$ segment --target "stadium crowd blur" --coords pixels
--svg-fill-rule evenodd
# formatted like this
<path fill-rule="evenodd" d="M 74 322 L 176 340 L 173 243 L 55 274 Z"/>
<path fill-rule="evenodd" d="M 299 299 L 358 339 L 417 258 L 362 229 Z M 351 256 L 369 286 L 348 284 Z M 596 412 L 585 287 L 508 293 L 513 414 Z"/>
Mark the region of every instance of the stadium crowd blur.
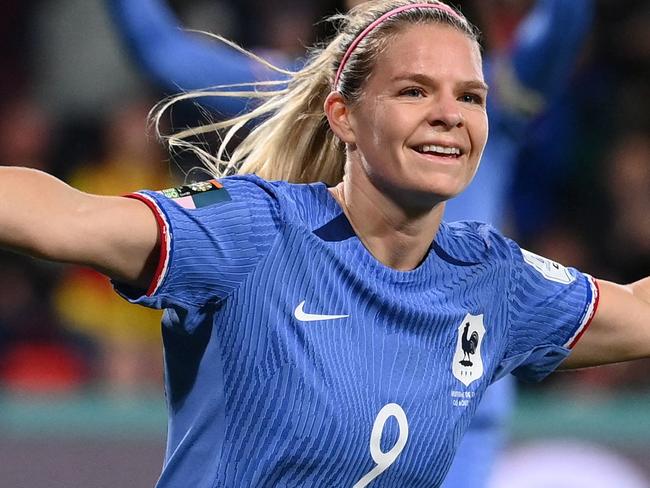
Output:
<path fill-rule="evenodd" d="M 569 87 L 546 117 L 535 121 L 529 142 L 523 147 L 511 197 L 506 233 L 533 251 L 604 278 L 626 282 L 650 275 L 650 3 L 644 0 L 598 0 L 594 30 Z M 105 194 L 121 194 L 141 188 L 165 188 L 183 181 L 184 171 L 194 163 L 182 154 L 171 159 L 146 126 L 147 111 L 164 95 L 140 77 L 119 43 L 101 0 L 4 0 L 0 24 L 0 162 L 44 169 L 83 190 Z M 89 270 L 45 263 L 6 252 L 0 253 L 0 388 L 33 393 L 71 392 L 98 387 L 121 392 L 162 389 L 159 313 L 129 305 L 114 295 L 107 280 Z M 336 1 L 262 0 L 180 0 L 171 2 L 187 26 L 224 34 L 252 48 L 299 56 L 314 37 L 328 35 L 327 26 L 314 21 L 343 7 Z M 469 18 L 477 20 L 489 49 L 508 50 L 509 35 L 530 6 L 530 0 L 457 1 Z M 647 388 L 650 380 L 644 369 L 625 365 L 556 376 L 547 384 L 574 389 Z M 196 118 L 190 110 L 181 106 L 177 118 L 183 123 Z"/>

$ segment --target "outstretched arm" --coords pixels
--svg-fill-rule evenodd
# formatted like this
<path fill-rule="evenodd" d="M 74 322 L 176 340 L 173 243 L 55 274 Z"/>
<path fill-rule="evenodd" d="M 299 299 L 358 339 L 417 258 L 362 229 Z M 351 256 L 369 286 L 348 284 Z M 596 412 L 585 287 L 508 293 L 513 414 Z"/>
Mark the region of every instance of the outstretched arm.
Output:
<path fill-rule="evenodd" d="M 158 254 L 158 227 L 154 216 L 145 204 L 131 198 L 97 196 L 84 193 L 74 189 L 50 175 L 31 169 L 0 166 L 0 246 L 50 260 L 90 266 L 111 277 L 139 288 L 147 288 L 156 266 Z"/>
<path fill-rule="evenodd" d="M 565 85 L 573 70 L 591 27 L 593 12 L 593 0 L 538 0 L 535 6 L 519 28 L 512 56 L 512 64 L 517 77 L 522 84 L 540 94 L 546 99 L 553 97 Z"/>
<path fill-rule="evenodd" d="M 537 0 L 533 8 L 517 29 L 511 48 L 505 56 L 497 53 L 486 58 L 486 74 L 496 89 L 497 96 L 492 98 L 491 110 L 493 118 L 502 116 L 514 116 L 513 122 L 519 126 L 520 122 L 537 115 L 555 98 L 559 95 L 570 79 L 591 27 L 593 14 L 593 0 Z"/>
<path fill-rule="evenodd" d="M 156 84 L 171 93 L 203 89 L 218 85 L 248 83 L 258 80 L 278 80 L 281 75 L 266 68 L 257 62 L 216 40 L 186 32 L 180 26 L 178 20 L 163 0 L 107 0 L 115 24 L 132 55 L 145 73 Z M 246 106 L 246 100 L 240 98 L 220 97 L 214 98 L 201 98 L 201 103 L 225 116 L 232 116 L 242 111 Z"/>
<path fill-rule="evenodd" d="M 650 357 L 650 277 L 625 286 L 605 281 L 598 281 L 600 292 L 599 302 L 595 315 L 591 324 L 562 365 L 562 369 L 570 369 Z"/>

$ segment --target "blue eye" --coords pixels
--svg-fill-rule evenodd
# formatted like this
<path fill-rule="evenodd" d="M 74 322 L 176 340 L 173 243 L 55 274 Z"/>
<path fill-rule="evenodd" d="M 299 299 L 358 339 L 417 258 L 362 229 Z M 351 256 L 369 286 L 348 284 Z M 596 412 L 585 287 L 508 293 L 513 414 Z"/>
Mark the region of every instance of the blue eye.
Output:
<path fill-rule="evenodd" d="M 484 98 L 481 96 L 477 94 L 469 93 L 464 93 L 460 98 L 461 101 L 467 103 L 481 105 L 485 104 L 484 103 Z"/>

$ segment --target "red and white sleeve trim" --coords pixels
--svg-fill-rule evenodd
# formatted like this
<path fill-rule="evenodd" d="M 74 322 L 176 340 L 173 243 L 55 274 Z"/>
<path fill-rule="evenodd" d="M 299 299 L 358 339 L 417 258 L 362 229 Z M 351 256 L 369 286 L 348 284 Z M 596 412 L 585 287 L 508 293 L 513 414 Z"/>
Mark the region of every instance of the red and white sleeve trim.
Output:
<path fill-rule="evenodd" d="M 167 273 L 169 263 L 170 253 L 171 236 L 170 227 L 165 215 L 153 198 L 145 194 L 137 193 L 124 195 L 129 198 L 133 198 L 141 201 L 147 205 L 152 211 L 157 221 L 160 240 L 160 252 L 157 266 L 149 287 L 145 296 L 154 296 L 159 289 Z"/>
<path fill-rule="evenodd" d="M 575 346 L 590 325 L 594 317 L 598 307 L 600 295 L 600 293 L 597 281 L 591 275 L 585 275 L 591 289 L 591 299 L 587 306 L 581 323 L 573 336 L 567 342 L 564 346 L 571 349 Z"/>

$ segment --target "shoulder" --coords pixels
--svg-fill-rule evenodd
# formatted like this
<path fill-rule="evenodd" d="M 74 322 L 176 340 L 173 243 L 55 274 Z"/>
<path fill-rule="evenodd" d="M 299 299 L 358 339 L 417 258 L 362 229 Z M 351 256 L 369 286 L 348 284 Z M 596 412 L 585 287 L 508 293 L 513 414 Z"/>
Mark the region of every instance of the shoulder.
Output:
<path fill-rule="evenodd" d="M 225 177 L 192 184 L 159 192 L 148 192 L 158 200 L 164 200 L 163 205 L 175 207 L 180 206 L 189 209 L 197 209 L 203 206 L 201 214 L 212 218 L 217 208 L 223 213 L 238 209 L 249 212 L 254 221 L 262 222 L 271 219 L 276 225 L 291 223 L 312 228 L 329 219 L 336 211 L 336 205 L 333 201 L 325 184 L 321 183 L 303 184 L 295 184 L 282 181 L 269 181 L 253 174 L 244 174 Z"/>
<path fill-rule="evenodd" d="M 325 184 L 321 183 L 299 184 L 282 181 L 271 181 L 265 180 L 255 175 L 237 175 L 221 180 L 226 187 L 240 193 L 251 192 L 257 193 L 257 198 L 262 198 L 271 201 L 277 210 L 278 214 L 285 222 L 296 223 L 300 222 L 314 224 L 328 217 L 332 212 L 332 200 Z"/>
<path fill-rule="evenodd" d="M 224 177 L 219 179 L 219 183 L 231 193 L 244 200 L 250 199 L 280 200 L 282 192 L 281 182 L 274 182 L 268 181 L 254 174 L 243 174 Z"/>

